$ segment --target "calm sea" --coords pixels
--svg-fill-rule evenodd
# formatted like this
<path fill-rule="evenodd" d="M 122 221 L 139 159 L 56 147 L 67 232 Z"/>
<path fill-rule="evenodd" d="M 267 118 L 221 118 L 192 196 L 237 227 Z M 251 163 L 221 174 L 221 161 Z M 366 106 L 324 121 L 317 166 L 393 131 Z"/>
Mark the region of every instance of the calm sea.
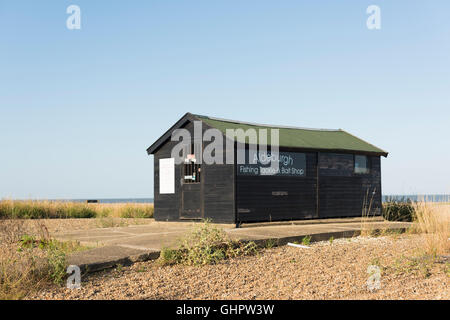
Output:
<path fill-rule="evenodd" d="M 415 201 L 439 202 L 450 202 L 450 195 L 447 195 L 437 194 L 435 195 L 383 195 L 382 200 L 383 202 L 390 201 L 405 201 L 409 200 L 414 202 Z"/>
<path fill-rule="evenodd" d="M 395 200 L 398 201 L 404 201 L 408 200 L 415 201 L 444 202 L 450 202 L 450 195 L 437 194 L 435 195 L 429 194 L 431 195 L 383 195 L 382 200 L 383 202 Z M 90 199 L 79 199 L 57 200 L 60 201 L 67 201 L 82 202 L 86 202 L 86 200 L 93 200 L 93 199 L 97 200 L 101 203 L 152 203 L 154 202 L 153 198 L 121 198 L 101 199 L 97 199 L 94 198 Z"/>

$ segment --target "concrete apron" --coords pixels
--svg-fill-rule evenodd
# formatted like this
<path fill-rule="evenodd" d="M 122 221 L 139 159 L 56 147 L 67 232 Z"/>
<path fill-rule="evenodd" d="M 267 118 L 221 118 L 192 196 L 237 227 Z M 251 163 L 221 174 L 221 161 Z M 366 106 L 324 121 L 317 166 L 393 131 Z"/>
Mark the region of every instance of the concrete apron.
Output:
<path fill-rule="evenodd" d="M 151 222 L 150 224 L 134 226 L 85 230 L 55 235 L 58 240 L 76 240 L 83 244 L 94 248 L 71 255 L 68 260 L 69 264 L 78 266 L 85 272 L 93 272 L 122 265 L 130 265 L 136 262 L 157 259 L 162 248 L 177 248 L 179 239 L 196 224 L 191 222 Z M 240 240 L 244 242 L 253 241 L 259 246 L 263 246 L 269 241 L 277 245 L 284 245 L 290 242 L 299 242 L 306 236 L 311 236 L 311 242 L 328 240 L 332 237 L 335 239 L 352 237 L 361 234 L 361 229 L 380 230 L 388 230 L 394 232 L 404 232 L 412 223 L 400 222 L 389 222 L 374 220 L 365 222 L 351 218 L 347 219 L 335 219 L 319 222 L 315 220 L 308 224 L 303 221 L 299 223 L 294 222 L 284 223 L 276 222 L 253 225 L 237 228 L 233 225 L 214 225 L 222 228 L 233 240 Z"/>

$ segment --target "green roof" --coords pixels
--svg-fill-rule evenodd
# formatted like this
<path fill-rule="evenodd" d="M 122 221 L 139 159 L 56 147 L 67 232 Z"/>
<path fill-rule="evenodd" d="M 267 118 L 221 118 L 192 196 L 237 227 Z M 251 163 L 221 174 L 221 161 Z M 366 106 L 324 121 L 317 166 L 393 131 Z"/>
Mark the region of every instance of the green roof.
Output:
<path fill-rule="evenodd" d="M 248 129 L 263 129 L 279 129 L 279 140 L 280 146 L 285 147 L 308 149 L 315 149 L 329 151 L 344 151 L 368 153 L 387 156 L 387 152 L 341 129 L 334 130 L 322 129 L 312 129 L 287 127 L 272 125 L 265 125 L 248 123 L 231 120 L 220 119 L 198 115 L 193 115 L 208 125 L 219 130 L 225 135 L 227 129 L 243 129 L 244 131 Z M 270 130 L 268 130 L 267 144 L 270 145 L 271 138 L 270 134 Z M 239 141 L 237 142 L 248 143 L 248 139 L 245 141 Z"/>

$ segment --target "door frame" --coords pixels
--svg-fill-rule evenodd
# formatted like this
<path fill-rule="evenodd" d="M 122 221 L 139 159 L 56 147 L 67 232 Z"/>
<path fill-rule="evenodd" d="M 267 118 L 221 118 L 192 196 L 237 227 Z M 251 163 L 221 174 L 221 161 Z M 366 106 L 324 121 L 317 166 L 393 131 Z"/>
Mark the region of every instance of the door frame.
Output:
<path fill-rule="evenodd" d="M 199 185 L 199 198 L 200 203 L 199 210 L 200 208 L 200 213 L 198 217 L 187 217 L 183 216 L 184 210 L 184 184 L 185 186 L 184 179 L 184 161 L 180 166 L 180 187 L 181 197 L 180 195 L 179 218 L 181 220 L 200 220 L 204 219 L 204 192 L 205 168 L 202 160 L 201 167 L 201 175 L 200 182 L 196 183 L 188 184 L 186 185 Z M 201 151 L 203 154 L 203 141 L 201 141 Z"/>

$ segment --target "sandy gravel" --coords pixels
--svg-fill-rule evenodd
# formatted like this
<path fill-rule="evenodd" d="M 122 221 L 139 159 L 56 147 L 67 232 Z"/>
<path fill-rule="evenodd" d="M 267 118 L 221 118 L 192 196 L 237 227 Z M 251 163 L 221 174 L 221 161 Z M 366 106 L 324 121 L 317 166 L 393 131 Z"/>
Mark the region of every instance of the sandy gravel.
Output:
<path fill-rule="evenodd" d="M 131 266 L 84 276 L 81 290 L 51 287 L 31 298 L 38 299 L 450 299 L 449 283 L 450 275 L 450 262 L 421 263 L 423 255 L 421 248 L 422 241 L 419 235 L 405 235 L 400 237 L 359 238 L 335 240 L 332 244 L 328 242 L 314 243 L 310 249 L 302 249 L 285 246 L 265 250 L 256 256 L 238 258 L 226 261 L 217 265 L 200 267 L 176 266 L 162 266 L 157 262 L 143 262 Z M 371 292 L 367 288 L 366 282 L 368 278 L 367 269 L 369 265 L 377 265 L 381 267 L 381 289 Z"/>
<path fill-rule="evenodd" d="M 154 222 L 154 219 L 138 218 L 117 218 L 107 217 L 105 218 L 96 218 L 74 219 L 13 219 L 0 221 L 0 223 L 13 223 L 21 228 L 24 232 L 39 235 L 42 231 L 42 224 L 46 227 L 49 233 L 53 234 L 63 232 L 100 228 L 119 227 L 146 224 Z"/>

